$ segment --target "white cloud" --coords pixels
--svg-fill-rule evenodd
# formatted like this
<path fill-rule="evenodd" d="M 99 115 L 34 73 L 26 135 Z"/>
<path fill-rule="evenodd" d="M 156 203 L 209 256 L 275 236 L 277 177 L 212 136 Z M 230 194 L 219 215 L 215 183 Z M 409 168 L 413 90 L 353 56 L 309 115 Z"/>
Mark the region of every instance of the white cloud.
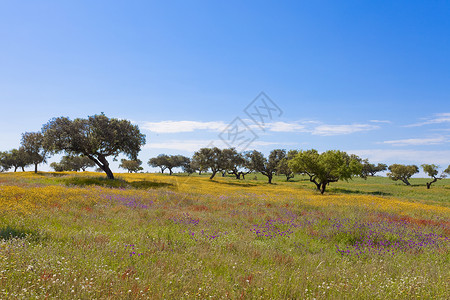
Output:
<path fill-rule="evenodd" d="M 266 123 L 264 127 L 271 132 L 285 132 L 292 133 L 297 132 L 309 133 L 313 135 L 331 136 L 336 135 L 344 135 L 364 131 L 374 130 L 380 128 L 379 126 L 370 124 L 347 124 L 335 125 L 325 124 L 318 121 L 308 121 L 288 122 L 278 121 L 276 122 Z M 158 122 L 143 122 L 141 126 L 143 129 L 158 133 L 175 133 L 192 132 L 198 130 L 207 130 L 215 132 L 221 132 L 226 129 L 227 123 L 220 121 L 203 122 L 199 121 L 162 121 Z M 261 129 L 250 120 L 246 119 L 240 119 L 255 132 Z"/>
<path fill-rule="evenodd" d="M 349 150 L 346 152 L 355 154 L 363 158 L 368 158 L 370 162 L 379 163 L 405 163 L 424 164 L 422 163 L 432 164 L 432 163 L 441 165 L 446 167 L 450 162 L 450 150 L 434 151 L 406 150 L 397 150 L 375 149 L 369 150 Z"/>
<path fill-rule="evenodd" d="M 222 131 L 226 126 L 225 122 L 219 121 L 206 122 L 196 121 L 162 121 L 160 122 L 144 122 L 141 126 L 143 129 L 158 133 L 170 133 L 191 132 L 197 130 L 201 130 Z"/>
<path fill-rule="evenodd" d="M 419 139 L 421 138 L 407 139 L 393 140 L 381 142 L 384 144 L 389 144 L 395 146 L 413 146 L 430 145 L 434 145 L 441 144 L 447 142 L 447 139 L 444 137 L 438 137 L 434 138 L 425 138 Z"/>
<path fill-rule="evenodd" d="M 302 132 L 306 131 L 306 127 L 307 126 L 292 122 L 291 123 L 285 122 L 272 122 L 274 123 L 270 123 L 266 126 L 270 131 L 277 132 Z"/>
<path fill-rule="evenodd" d="M 378 129 L 381 127 L 373 125 L 365 124 L 361 124 L 339 125 L 331 125 L 323 124 L 318 126 L 317 126 L 310 132 L 314 135 L 329 136 L 350 134 L 358 132 L 367 131 Z"/>
<path fill-rule="evenodd" d="M 439 113 L 437 114 L 436 114 L 432 117 L 427 119 L 426 121 L 418 123 L 407 125 L 404 127 L 417 127 L 425 125 L 434 124 L 450 123 L 450 113 Z"/>
<path fill-rule="evenodd" d="M 228 148 L 229 146 L 225 144 L 222 140 L 168 140 L 170 141 L 156 142 L 152 142 L 148 143 L 143 147 L 146 149 L 169 149 L 182 151 L 193 152 L 198 150 L 204 147 L 209 147 Z M 259 147 L 278 145 L 286 145 L 286 143 L 273 142 L 261 141 L 254 141 L 249 145 L 248 150 L 252 150 Z"/>
<path fill-rule="evenodd" d="M 391 124 L 392 122 L 388 120 L 370 120 L 370 122 L 375 123 L 380 123 Z"/>

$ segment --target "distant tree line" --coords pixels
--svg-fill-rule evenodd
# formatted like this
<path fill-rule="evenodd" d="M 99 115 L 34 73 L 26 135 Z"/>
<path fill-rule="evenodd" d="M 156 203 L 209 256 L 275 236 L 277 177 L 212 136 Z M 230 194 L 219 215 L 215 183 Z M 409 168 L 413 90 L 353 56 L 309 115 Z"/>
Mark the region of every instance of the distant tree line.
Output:
<path fill-rule="evenodd" d="M 297 174 L 306 175 L 319 191 L 323 194 L 330 183 L 342 180 L 348 181 L 356 176 L 366 178 L 380 172 L 388 170 L 387 176 L 394 181 L 400 181 L 410 186 L 409 179 L 420 170 L 416 165 L 393 164 L 389 166 L 380 163 L 376 165 L 355 155 L 337 150 L 330 150 L 320 153 L 316 149 L 304 150 L 293 150 L 275 149 L 267 156 L 256 150 L 239 153 L 233 148 L 221 149 L 213 147 L 198 149 L 191 158 L 181 155 L 173 155 L 161 154 L 148 160 L 148 166 L 159 168 L 162 174 L 167 170 L 171 176 L 175 168 L 180 168 L 187 174 L 211 171 L 211 180 L 219 173 L 223 176 L 229 174 L 243 180 L 248 173 L 257 172 L 267 177 L 268 183 L 272 183 L 274 175 L 284 175 L 287 182 Z M 27 132 L 22 135 L 20 148 L 0 153 L 0 171 L 24 169 L 31 164 L 37 173 L 39 164 L 46 162 L 50 155 L 65 152 L 60 162 L 54 162 L 49 165 L 56 171 L 85 171 L 87 168 L 97 166 L 97 171 L 104 171 L 109 179 L 114 179 L 107 157 L 112 156 L 115 161 L 120 154 L 126 155 L 129 159 L 122 159 L 119 167 L 131 173 L 143 170 L 142 161 L 137 158 L 140 149 L 145 143 L 145 137 L 137 126 L 126 120 L 109 118 L 102 113 L 85 119 L 79 118 L 72 120 L 66 117 L 53 118 L 38 132 Z M 434 183 L 450 174 L 450 166 L 439 175 L 439 166 L 432 164 L 422 164 L 422 169 L 431 179 L 426 185 L 428 189 Z"/>
<path fill-rule="evenodd" d="M 85 119 L 79 118 L 72 120 L 66 117 L 53 118 L 48 123 L 44 124 L 40 132 L 23 133 L 20 147 L 6 152 L 0 152 L 0 166 L 2 171 L 22 169 L 29 165 L 34 165 L 36 174 L 38 164 L 45 162 L 49 156 L 62 152 L 66 154 L 59 163 L 52 163 L 51 166 L 57 171 L 63 171 L 67 170 L 74 171 L 82 170 L 95 165 L 106 173 L 108 179 L 114 179 L 107 157 L 117 158 L 119 154 L 124 154 L 131 160 L 136 160 L 141 147 L 145 144 L 145 136 L 140 131 L 137 125 L 133 125 L 130 121 L 107 117 L 102 113 Z M 126 161 L 122 166 L 127 167 Z"/>

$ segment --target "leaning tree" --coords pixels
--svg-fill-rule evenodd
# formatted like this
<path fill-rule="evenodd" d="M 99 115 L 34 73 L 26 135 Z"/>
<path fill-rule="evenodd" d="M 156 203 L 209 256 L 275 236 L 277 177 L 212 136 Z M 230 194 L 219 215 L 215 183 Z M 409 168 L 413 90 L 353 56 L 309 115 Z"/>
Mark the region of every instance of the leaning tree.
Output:
<path fill-rule="evenodd" d="M 415 165 L 414 165 L 413 165 L 392 164 L 388 168 L 390 172 L 386 174 L 391 180 L 397 181 L 399 180 L 403 182 L 407 185 L 411 185 L 409 181 L 410 178 L 415 174 L 419 172 L 419 168 Z"/>
<path fill-rule="evenodd" d="M 447 176 L 445 170 L 439 177 L 438 175 L 439 171 L 438 170 L 439 168 L 440 167 L 434 164 L 422 164 L 421 166 L 426 174 L 434 180 L 431 181 L 426 183 L 427 189 L 430 189 L 431 185 L 439 180 L 440 180 L 446 177 Z"/>
<path fill-rule="evenodd" d="M 112 156 L 115 160 L 119 154 L 123 153 L 131 159 L 136 159 L 141 148 L 145 143 L 145 135 L 141 133 L 137 125 L 133 125 L 130 121 L 116 118 L 109 118 L 102 113 L 99 115 L 90 116 L 86 119 L 79 118 L 72 120 L 66 117 L 62 117 L 54 118 L 44 125 L 42 130 L 44 137 L 44 147 L 53 153 L 65 152 L 70 155 L 83 155 L 94 161 L 96 165 L 106 173 L 109 179 L 115 179 L 106 157 Z"/>

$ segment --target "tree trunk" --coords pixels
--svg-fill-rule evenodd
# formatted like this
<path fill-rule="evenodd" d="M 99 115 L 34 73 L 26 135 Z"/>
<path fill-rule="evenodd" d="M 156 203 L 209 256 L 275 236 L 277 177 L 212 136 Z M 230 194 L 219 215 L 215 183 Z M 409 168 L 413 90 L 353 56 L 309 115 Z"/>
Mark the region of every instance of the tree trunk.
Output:
<path fill-rule="evenodd" d="M 216 174 L 218 172 L 216 171 L 212 171 L 212 174 L 209 179 L 211 179 L 212 180 Z"/>
<path fill-rule="evenodd" d="M 268 183 L 271 184 L 272 184 L 272 175 L 267 175 L 268 179 Z"/>
<path fill-rule="evenodd" d="M 406 179 L 402 179 L 403 182 L 408 186 L 410 186 L 410 184 L 408 180 Z"/>
<path fill-rule="evenodd" d="M 16 172 L 18 167 L 14 167 L 14 172 Z"/>
<path fill-rule="evenodd" d="M 37 173 L 38 171 L 38 165 L 39 164 L 35 163 L 35 171 L 33 172 Z"/>
<path fill-rule="evenodd" d="M 202 171 L 200 169 L 198 174 L 201 175 Z"/>
<path fill-rule="evenodd" d="M 173 173 L 171 168 L 169 168 L 169 173 L 170 171 L 169 175 L 172 175 Z"/>
<path fill-rule="evenodd" d="M 85 155 L 89 158 L 95 162 L 106 174 L 108 179 L 114 179 L 114 176 L 112 172 L 109 167 L 109 164 L 105 157 L 102 155 L 98 154 L 98 159 L 91 155 Z"/>
<path fill-rule="evenodd" d="M 324 193 L 326 188 L 327 182 L 323 182 L 325 183 L 322 183 L 320 191 L 323 196 Z"/>
<path fill-rule="evenodd" d="M 245 180 L 245 177 L 246 173 L 245 175 L 242 171 L 240 174 L 242 175 L 242 179 Z"/>
<path fill-rule="evenodd" d="M 21 167 L 23 172 L 25 172 L 25 170 L 23 166 Z"/>
<path fill-rule="evenodd" d="M 433 181 L 432 181 L 428 183 L 426 183 L 427 187 L 427 189 L 430 189 L 431 185 L 435 182 L 437 182 L 438 178 L 434 177 Z"/>
<path fill-rule="evenodd" d="M 222 173 L 222 177 L 225 177 L 226 173 L 226 171 L 223 171 Z"/>

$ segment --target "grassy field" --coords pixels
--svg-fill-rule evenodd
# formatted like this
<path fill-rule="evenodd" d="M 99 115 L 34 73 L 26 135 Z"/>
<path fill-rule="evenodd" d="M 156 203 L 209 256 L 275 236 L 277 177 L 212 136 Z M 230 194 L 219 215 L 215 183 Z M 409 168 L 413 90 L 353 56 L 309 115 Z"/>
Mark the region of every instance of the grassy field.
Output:
<path fill-rule="evenodd" d="M 205 176 L 194 176 L 150 174 L 118 174 L 118 180 L 110 181 L 100 178 L 98 173 L 0 173 L 0 299 L 57 298 L 74 299 L 315 299 L 449 299 L 450 286 L 450 180 L 441 180 L 427 191 L 424 179 L 413 179 L 410 187 L 379 177 L 332 184 L 325 195 L 320 195 L 305 178 L 297 177 L 291 183 L 278 176 L 273 185 L 267 184 L 264 176 L 249 174 L 246 180 L 238 181 L 230 177 L 217 177 L 212 181 Z"/>

